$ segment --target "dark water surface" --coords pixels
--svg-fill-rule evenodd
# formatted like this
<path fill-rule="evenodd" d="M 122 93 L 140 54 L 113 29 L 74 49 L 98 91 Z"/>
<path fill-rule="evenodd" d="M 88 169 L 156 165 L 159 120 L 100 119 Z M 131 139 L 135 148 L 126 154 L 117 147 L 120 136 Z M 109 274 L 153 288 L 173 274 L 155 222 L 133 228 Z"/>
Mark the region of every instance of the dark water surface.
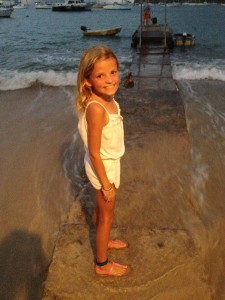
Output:
<path fill-rule="evenodd" d="M 121 72 L 125 71 L 131 61 L 134 51 L 131 47 L 131 37 L 140 22 L 140 6 L 134 6 L 132 10 L 122 11 L 110 11 L 98 9 L 82 13 L 62 13 L 49 10 L 38 10 L 32 7 L 28 9 L 15 10 L 10 19 L 1 19 L 0 42 L 0 89 L 14 89 L 26 87 L 38 81 L 48 85 L 74 85 L 75 83 L 77 69 L 82 51 L 94 44 L 105 43 L 115 50 L 121 63 Z M 174 76 L 178 79 L 201 79 L 209 78 L 221 80 L 225 79 L 224 71 L 225 35 L 224 29 L 225 23 L 225 7 L 220 5 L 190 6 L 185 5 L 178 7 L 167 7 L 167 21 L 174 33 L 181 32 L 186 32 L 194 34 L 197 42 L 196 46 L 189 49 L 175 49 L 171 56 L 174 66 Z M 122 26 L 122 31 L 118 36 L 107 38 L 84 37 L 80 28 L 81 24 L 93 29 Z M 151 13 L 158 18 L 158 23 L 164 23 L 164 6 L 154 5 Z"/>

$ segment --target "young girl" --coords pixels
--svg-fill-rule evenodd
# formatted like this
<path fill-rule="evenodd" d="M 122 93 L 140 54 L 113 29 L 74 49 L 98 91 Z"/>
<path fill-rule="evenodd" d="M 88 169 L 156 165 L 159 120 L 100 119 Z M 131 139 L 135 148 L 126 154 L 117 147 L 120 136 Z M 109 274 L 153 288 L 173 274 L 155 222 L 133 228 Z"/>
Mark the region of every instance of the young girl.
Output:
<path fill-rule="evenodd" d="M 111 227 L 113 222 L 116 193 L 120 183 L 120 159 L 125 152 L 124 141 L 123 121 L 120 113 L 120 109 L 118 104 L 113 97 L 118 89 L 120 80 L 118 72 L 118 61 L 111 49 L 103 45 L 91 47 L 84 52 L 81 58 L 78 74 L 77 83 L 77 88 L 76 107 L 79 117 L 79 121 L 78 128 L 84 144 L 85 150 L 85 156 L 84 160 L 86 173 L 92 185 L 96 191 L 96 205 L 94 219 L 96 227 L 96 258 L 95 271 L 97 275 L 120 276 L 127 275 L 130 271 L 129 266 L 119 264 L 108 260 L 107 249 L 119 249 L 128 247 L 128 243 L 120 240 L 110 240 L 110 235 Z"/>

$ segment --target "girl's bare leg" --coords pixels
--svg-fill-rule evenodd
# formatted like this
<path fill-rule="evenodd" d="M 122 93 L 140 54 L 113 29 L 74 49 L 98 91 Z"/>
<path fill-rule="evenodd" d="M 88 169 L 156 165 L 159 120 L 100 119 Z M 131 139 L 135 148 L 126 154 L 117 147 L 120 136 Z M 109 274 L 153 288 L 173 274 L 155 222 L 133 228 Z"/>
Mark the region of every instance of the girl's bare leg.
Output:
<path fill-rule="evenodd" d="M 106 262 L 108 258 L 108 254 L 107 253 L 108 249 L 108 245 L 110 234 L 111 229 L 114 217 L 115 198 L 110 202 L 105 202 L 102 192 L 97 190 L 96 193 L 96 207 L 94 217 L 94 221 L 96 225 L 96 242 L 97 262 L 100 263 Z M 103 266 L 96 266 L 96 273 L 100 275 L 122 276 L 128 274 L 130 271 L 130 267 L 122 265 L 112 262 L 108 262 Z"/>
<path fill-rule="evenodd" d="M 96 226 L 96 243 L 97 261 L 99 262 L 103 262 L 107 260 L 108 254 L 107 256 L 108 245 L 110 234 L 111 229 L 114 217 L 115 199 L 114 200 L 110 202 L 106 202 L 101 191 L 100 190 L 96 190 L 96 207 L 94 219 Z"/>

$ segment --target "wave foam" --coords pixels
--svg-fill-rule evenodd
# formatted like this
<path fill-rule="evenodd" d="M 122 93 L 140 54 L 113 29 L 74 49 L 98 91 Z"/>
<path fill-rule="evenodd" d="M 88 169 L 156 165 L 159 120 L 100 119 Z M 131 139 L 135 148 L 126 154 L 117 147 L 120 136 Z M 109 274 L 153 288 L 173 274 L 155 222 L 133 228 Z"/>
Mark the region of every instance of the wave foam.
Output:
<path fill-rule="evenodd" d="M 1 71 L 0 76 L 0 90 L 15 90 L 20 89 L 27 88 L 36 84 L 39 83 L 50 86 L 74 86 L 76 82 L 77 77 L 77 73 L 71 72 L 64 73 L 62 72 L 57 72 L 50 70 L 52 71 L 47 71 L 29 72 L 25 73 L 16 71 Z"/>
<path fill-rule="evenodd" d="M 192 63 L 188 64 L 178 64 L 180 63 L 172 65 L 172 69 L 173 77 L 176 80 L 183 80 L 181 79 L 188 80 L 203 80 L 207 79 L 225 81 L 225 66 L 223 62 L 223 64 L 219 63 L 213 65 L 205 64 Z"/>
<path fill-rule="evenodd" d="M 9 90 L 15 90 L 20 89 L 27 88 L 36 84 L 42 84 L 50 86 L 75 86 L 77 78 L 77 72 L 57 72 L 52 70 L 46 71 L 42 71 L 24 72 L 3 70 L 0 73 L 0 90 L 4 91 Z M 225 81 L 225 66 L 224 62 L 217 61 L 217 63 L 211 64 L 187 63 L 175 62 L 172 64 L 172 68 L 173 78 L 176 80 L 203 80 L 207 79 Z"/>

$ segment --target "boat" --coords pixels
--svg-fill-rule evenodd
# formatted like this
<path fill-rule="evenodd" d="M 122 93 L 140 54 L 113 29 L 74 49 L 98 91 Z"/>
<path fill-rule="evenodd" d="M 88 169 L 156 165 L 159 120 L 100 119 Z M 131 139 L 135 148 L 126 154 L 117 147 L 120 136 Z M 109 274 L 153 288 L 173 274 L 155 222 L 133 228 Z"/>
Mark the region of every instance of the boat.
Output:
<path fill-rule="evenodd" d="M 182 5 L 193 6 L 202 6 L 209 5 L 209 3 L 205 1 L 206 2 L 186 2 L 182 3 Z"/>
<path fill-rule="evenodd" d="M 166 5 L 168 7 L 172 7 L 181 6 L 181 3 L 179 2 L 167 2 Z M 165 2 L 160 2 L 159 5 L 161 6 L 165 6 Z"/>
<path fill-rule="evenodd" d="M 19 2 L 15 5 L 12 7 L 15 9 L 27 9 L 29 6 L 27 1 L 21 1 Z"/>
<path fill-rule="evenodd" d="M 172 3 L 167 3 L 167 7 L 174 7 L 181 6 L 181 3 L 179 2 L 170 2 Z"/>
<path fill-rule="evenodd" d="M 174 45 L 175 46 L 194 46 L 196 42 L 195 36 L 191 34 L 183 32 L 184 33 L 177 33 L 173 35 Z"/>
<path fill-rule="evenodd" d="M 103 8 L 105 5 L 106 4 L 96 3 L 92 5 L 92 8 Z"/>
<path fill-rule="evenodd" d="M 4 1 L 0 3 L 0 17 L 6 17 L 4 18 L 8 17 L 7 18 L 11 17 L 11 15 L 13 11 L 13 9 L 11 5 L 10 1 Z"/>
<path fill-rule="evenodd" d="M 88 27 L 84 26 L 81 26 L 81 30 L 83 31 L 83 35 L 86 36 L 114 36 L 122 30 L 122 27 L 118 27 L 106 29 L 94 30 L 90 30 L 86 28 Z"/>
<path fill-rule="evenodd" d="M 48 3 L 43 1 L 37 1 L 39 2 L 35 2 L 35 8 L 38 9 L 52 9 L 52 3 Z"/>
<path fill-rule="evenodd" d="M 127 3 L 129 2 L 125 3 L 124 2 L 120 3 L 115 2 L 112 4 L 110 4 L 103 6 L 103 9 L 108 10 L 131 10 L 132 6 L 129 4 Z"/>
<path fill-rule="evenodd" d="M 128 5 L 116 4 L 113 4 L 109 5 L 103 6 L 103 9 L 108 10 L 131 10 L 131 6 L 127 4 Z"/>
<path fill-rule="evenodd" d="M 13 10 L 10 8 L 0 6 L 0 17 L 11 17 L 11 15 Z"/>
<path fill-rule="evenodd" d="M 63 3 L 54 3 L 52 6 L 52 11 L 59 11 L 68 12 L 79 11 L 83 11 L 87 10 L 88 7 L 86 2 L 83 1 L 85 0 L 67 0 Z"/>

